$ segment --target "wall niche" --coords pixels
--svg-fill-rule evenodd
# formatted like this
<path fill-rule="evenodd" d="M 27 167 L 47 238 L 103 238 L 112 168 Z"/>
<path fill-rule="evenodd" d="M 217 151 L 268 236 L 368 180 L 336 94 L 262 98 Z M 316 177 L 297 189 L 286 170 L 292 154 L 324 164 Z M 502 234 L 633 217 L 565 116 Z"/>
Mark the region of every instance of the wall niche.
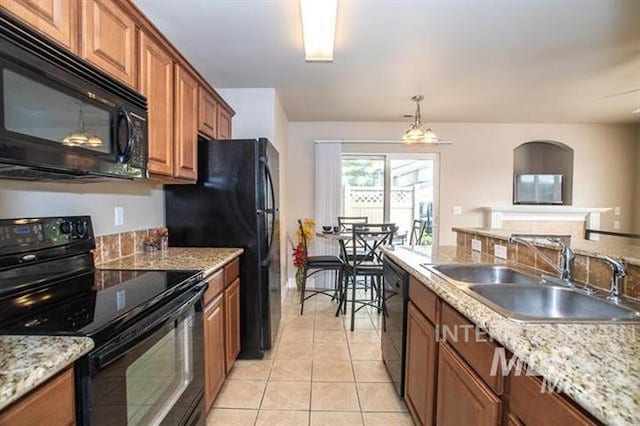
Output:
<path fill-rule="evenodd" d="M 562 143 L 555 141 L 531 141 L 522 144 L 514 149 L 513 204 L 520 204 L 572 205 L 574 152 L 572 148 Z"/>

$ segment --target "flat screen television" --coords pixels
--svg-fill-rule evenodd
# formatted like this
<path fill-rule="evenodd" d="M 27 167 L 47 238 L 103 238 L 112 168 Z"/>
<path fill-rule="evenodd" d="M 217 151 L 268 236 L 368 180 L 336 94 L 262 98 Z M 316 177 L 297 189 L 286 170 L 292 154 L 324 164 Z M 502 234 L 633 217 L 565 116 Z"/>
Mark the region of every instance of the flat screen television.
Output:
<path fill-rule="evenodd" d="M 546 205 L 563 204 L 562 187 L 563 175 L 557 174 L 523 174 L 515 176 L 514 204 L 537 204 Z"/>

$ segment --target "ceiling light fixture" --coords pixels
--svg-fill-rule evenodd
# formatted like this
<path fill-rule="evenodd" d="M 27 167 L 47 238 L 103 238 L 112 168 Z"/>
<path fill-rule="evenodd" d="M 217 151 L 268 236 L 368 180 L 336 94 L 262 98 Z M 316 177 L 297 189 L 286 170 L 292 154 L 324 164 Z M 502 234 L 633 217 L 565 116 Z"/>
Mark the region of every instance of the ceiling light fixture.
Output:
<path fill-rule="evenodd" d="M 419 143 L 436 144 L 440 142 L 436 134 L 429 128 L 425 129 L 421 117 L 420 102 L 425 98 L 421 95 L 416 95 L 411 98 L 416 104 L 416 110 L 415 115 L 409 115 L 404 117 L 409 118 L 413 118 L 413 121 L 410 126 L 401 138 L 402 142 L 409 144 Z"/>
<path fill-rule="evenodd" d="M 638 109 L 637 109 L 633 111 L 632 110 L 632 114 L 640 114 L 640 108 Z"/>
<path fill-rule="evenodd" d="M 309 62 L 332 62 L 334 49 L 337 13 L 337 0 L 300 0 L 303 34 L 305 53 L 305 60 Z"/>

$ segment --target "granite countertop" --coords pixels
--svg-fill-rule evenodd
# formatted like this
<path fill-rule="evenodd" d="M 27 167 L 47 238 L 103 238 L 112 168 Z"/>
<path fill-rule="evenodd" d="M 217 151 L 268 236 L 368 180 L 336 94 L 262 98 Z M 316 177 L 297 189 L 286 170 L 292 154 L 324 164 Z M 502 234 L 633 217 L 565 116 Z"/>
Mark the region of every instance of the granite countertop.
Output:
<path fill-rule="evenodd" d="M 133 255 L 120 258 L 116 260 L 96 265 L 101 269 L 166 270 L 196 270 L 204 272 L 205 277 L 219 269 L 243 253 L 243 249 L 237 248 L 177 247 L 171 247 L 166 250 L 153 252 L 137 253 Z"/>
<path fill-rule="evenodd" d="M 421 282 L 534 369 L 537 373 L 553 383 L 561 383 L 564 392 L 587 411 L 606 424 L 619 425 L 640 425 L 640 325 L 616 324 L 529 324 L 516 322 L 499 314 L 464 292 L 458 287 L 421 266 L 422 263 L 480 263 L 495 262 L 495 258 L 479 253 L 470 254 L 453 247 L 436 247 L 432 250 L 415 250 L 403 247 L 393 249 L 383 249 L 386 255 L 408 271 Z"/>
<path fill-rule="evenodd" d="M 594 257 L 601 257 L 608 255 L 622 259 L 626 263 L 640 266 L 640 242 L 637 244 L 622 241 L 618 242 L 612 241 L 594 241 L 575 238 L 571 238 L 571 248 L 578 254 Z M 527 232 L 518 232 L 510 230 L 502 229 L 465 228 L 457 227 L 452 227 L 453 232 L 462 232 L 499 239 L 507 241 L 512 233 L 527 234 Z M 558 249 L 558 245 L 540 240 L 539 240 L 534 243 L 539 246 Z"/>
<path fill-rule="evenodd" d="M 0 337 L 0 410 L 17 400 L 55 375 L 66 368 L 94 347 L 94 343 L 90 338 L 82 337 L 56 336 L 30 336 L 6 335 Z"/>

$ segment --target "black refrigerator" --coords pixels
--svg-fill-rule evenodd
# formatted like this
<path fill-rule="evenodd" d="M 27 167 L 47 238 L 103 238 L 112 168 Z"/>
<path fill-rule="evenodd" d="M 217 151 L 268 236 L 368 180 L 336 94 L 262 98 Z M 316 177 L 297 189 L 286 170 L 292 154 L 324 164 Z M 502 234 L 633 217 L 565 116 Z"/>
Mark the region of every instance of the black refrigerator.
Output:
<path fill-rule="evenodd" d="M 170 246 L 215 247 L 240 247 L 245 250 L 240 259 L 241 359 L 261 359 L 264 352 L 272 347 L 279 324 L 281 312 L 280 251 L 278 188 L 279 177 L 278 152 L 268 139 L 259 139 L 198 141 L 198 179 L 196 185 L 165 185 L 165 210 Z"/>

